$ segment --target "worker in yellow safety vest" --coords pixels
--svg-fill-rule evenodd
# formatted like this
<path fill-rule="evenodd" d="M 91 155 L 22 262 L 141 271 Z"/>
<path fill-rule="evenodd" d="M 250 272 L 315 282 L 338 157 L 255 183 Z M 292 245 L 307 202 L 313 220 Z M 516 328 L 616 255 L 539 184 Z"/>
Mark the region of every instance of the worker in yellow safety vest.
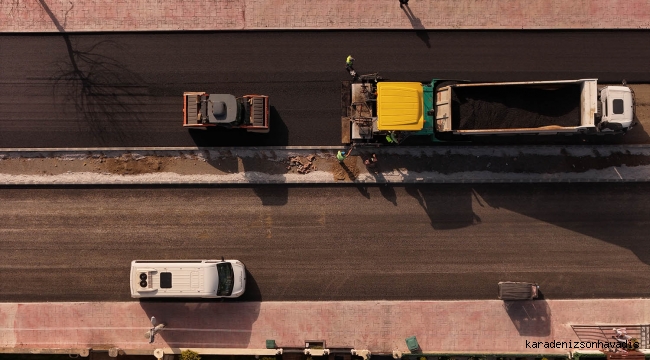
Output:
<path fill-rule="evenodd" d="M 398 141 L 394 132 L 392 131 L 386 135 L 386 139 L 388 143 L 398 143 Z"/>
<path fill-rule="evenodd" d="M 350 55 L 346 58 L 346 66 L 351 67 L 353 66 L 353 63 L 355 59 Z"/>
<path fill-rule="evenodd" d="M 347 157 L 351 153 L 352 149 L 351 147 L 347 152 L 348 153 L 344 153 L 344 152 L 339 150 L 337 153 L 336 157 L 339 162 L 342 163 Z"/>

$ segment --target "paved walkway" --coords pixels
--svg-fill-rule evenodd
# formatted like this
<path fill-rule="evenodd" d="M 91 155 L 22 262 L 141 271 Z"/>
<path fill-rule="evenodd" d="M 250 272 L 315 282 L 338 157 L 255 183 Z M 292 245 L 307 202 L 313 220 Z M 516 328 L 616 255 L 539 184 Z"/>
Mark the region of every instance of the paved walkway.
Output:
<path fill-rule="evenodd" d="M 2 0 L 0 4 L 0 32 L 158 31 L 197 30 L 335 29 L 563 29 L 629 29 L 650 28 L 650 0 L 494 0 L 490 1 L 464 0 L 410 0 L 408 8 L 400 9 L 398 0 L 337 0 L 323 1 L 301 0 L 130 0 Z"/>
<path fill-rule="evenodd" d="M 369 350 L 374 353 L 408 352 L 404 339 L 415 334 L 423 352 L 442 352 L 449 351 L 472 352 L 566 353 L 577 349 L 532 349 L 526 346 L 532 342 L 596 340 L 580 338 L 570 325 L 603 325 L 608 328 L 617 325 L 650 324 L 650 299 L 629 299 L 625 300 L 543 300 L 515 302 L 506 307 L 502 301 L 402 301 L 324 302 L 237 302 L 167 303 L 136 302 L 110 303 L 0 303 L 0 347 L 33 348 L 99 348 L 117 347 L 125 350 L 151 349 L 170 347 L 228 348 L 265 349 L 265 339 L 275 339 L 278 347 L 304 347 L 305 340 L 325 340 L 327 348 L 344 347 Z M 153 316 L 168 325 L 150 345 L 143 335 L 151 327 L 148 319 Z"/>

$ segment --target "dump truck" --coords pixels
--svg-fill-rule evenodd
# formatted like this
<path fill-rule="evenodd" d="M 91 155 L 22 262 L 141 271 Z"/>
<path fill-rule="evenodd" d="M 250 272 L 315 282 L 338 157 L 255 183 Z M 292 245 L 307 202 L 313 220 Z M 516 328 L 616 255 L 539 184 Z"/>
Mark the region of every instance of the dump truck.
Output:
<path fill-rule="evenodd" d="M 548 81 L 477 83 L 433 80 L 429 83 L 411 82 L 389 82 L 374 74 L 359 77 L 359 81 L 342 83 L 342 143 L 398 143 L 411 136 L 423 137 L 428 141 L 470 140 L 475 136 L 498 135 L 615 134 L 624 133 L 634 126 L 634 93 L 627 85 L 598 87 L 597 79 Z"/>
<path fill-rule="evenodd" d="M 186 92 L 183 94 L 184 102 L 184 113 L 183 126 L 190 128 L 203 128 L 219 126 L 219 127 L 244 129 L 249 132 L 258 133 L 269 133 L 269 100 L 268 96 L 262 95 L 247 95 L 240 97 L 236 97 L 230 94 L 210 94 L 203 92 Z"/>

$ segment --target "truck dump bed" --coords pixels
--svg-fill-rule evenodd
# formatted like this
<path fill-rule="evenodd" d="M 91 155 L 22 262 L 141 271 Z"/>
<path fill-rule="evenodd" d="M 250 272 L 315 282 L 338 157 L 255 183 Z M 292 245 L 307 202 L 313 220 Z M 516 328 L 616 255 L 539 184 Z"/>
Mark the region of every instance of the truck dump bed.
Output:
<path fill-rule="evenodd" d="M 436 112 L 436 131 L 452 131 L 456 133 L 473 133 L 477 134 L 495 132 L 509 133 L 526 132 L 537 132 L 541 130 L 556 131 L 560 129 L 566 130 L 592 126 L 596 110 L 596 80 L 549 81 L 505 83 L 459 84 L 441 88 L 437 91 Z"/>
<path fill-rule="evenodd" d="M 534 128 L 549 126 L 558 126 L 565 127 L 580 126 L 580 99 L 581 87 L 577 84 L 568 84 L 562 87 L 550 90 L 520 86 L 501 86 L 461 87 L 453 89 L 452 96 L 452 128 L 460 130 L 487 129 Z"/>

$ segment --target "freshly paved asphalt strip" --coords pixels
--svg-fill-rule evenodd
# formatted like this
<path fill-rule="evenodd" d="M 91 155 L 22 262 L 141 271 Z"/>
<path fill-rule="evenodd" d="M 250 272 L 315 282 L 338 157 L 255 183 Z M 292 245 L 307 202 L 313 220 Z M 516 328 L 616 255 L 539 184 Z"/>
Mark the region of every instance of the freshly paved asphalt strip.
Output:
<path fill-rule="evenodd" d="M 232 148 L 110 148 L 80 149 L 0 149 L 0 184 L 7 185 L 149 185 L 172 184 L 205 185 L 250 184 L 291 184 L 458 183 L 603 182 L 644 182 L 650 180 L 650 146 L 533 146 L 491 147 L 469 146 L 355 148 L 347 161 L 342 164 L 335 161 L 336 147 L 320 148 L 297 148 L 275 147 L 246 149 Z M 84 160 L 113 159 L 132 162 L 141 168 L 137 171 L 103 170 L 90 170 Z M 290 170 L 289 159 L 296 157 L 305 158 L 314 156 L 314 164 L 319 164 L 316 169 L 305 174 Z M 43 159 L 52 159 L 66 165 L 78 161 L 84 162 L 84 168 L 64 171 L 62 166 L 56 174 L 40 168 Z M 176 168 L 146 167 L 141 159 L 173 159 L 180 164 Z M 377 169 L 367 169 L 363 162 L 374 151 L 380 160 Z M 197 167 L 181 167 L 182 163 L 202 164 Z"/>
<path fill-rule="evenodd" d="M 276 32 L 126 33 L 23 35 L 0 35 L 0 147 L 197 146 L 340 146 L 341 81 L 350 79 L 344 68 L 344 58 L 351 53 L 356 58 L 355 67 L 361 73 L 378 72 L 391 81 L 430 81 L 434 79 L 466 79 L 474 81 L 512 81 L 598 78 L 600 82 L 620 83 L 624 79 L 631 83 L 650 83 L 650 74 L 647 70 L 650 47 L 650 30 L 635 31 L 382 31 Z M 271 129 L 269 134 L 249 134 L 245 132 L 188 130 L 182 127 L 182 95 L 186 90 L 241 95 L 253 93 L 269 95 L 271 107 Z M 636 138 L 630 133 L 620 140 L 629 143 L 650 143 L 650 139 L 640 126 L 631 131 L 644 135 Z M 650 116 L 639 113 L 641 123 Z"/>

